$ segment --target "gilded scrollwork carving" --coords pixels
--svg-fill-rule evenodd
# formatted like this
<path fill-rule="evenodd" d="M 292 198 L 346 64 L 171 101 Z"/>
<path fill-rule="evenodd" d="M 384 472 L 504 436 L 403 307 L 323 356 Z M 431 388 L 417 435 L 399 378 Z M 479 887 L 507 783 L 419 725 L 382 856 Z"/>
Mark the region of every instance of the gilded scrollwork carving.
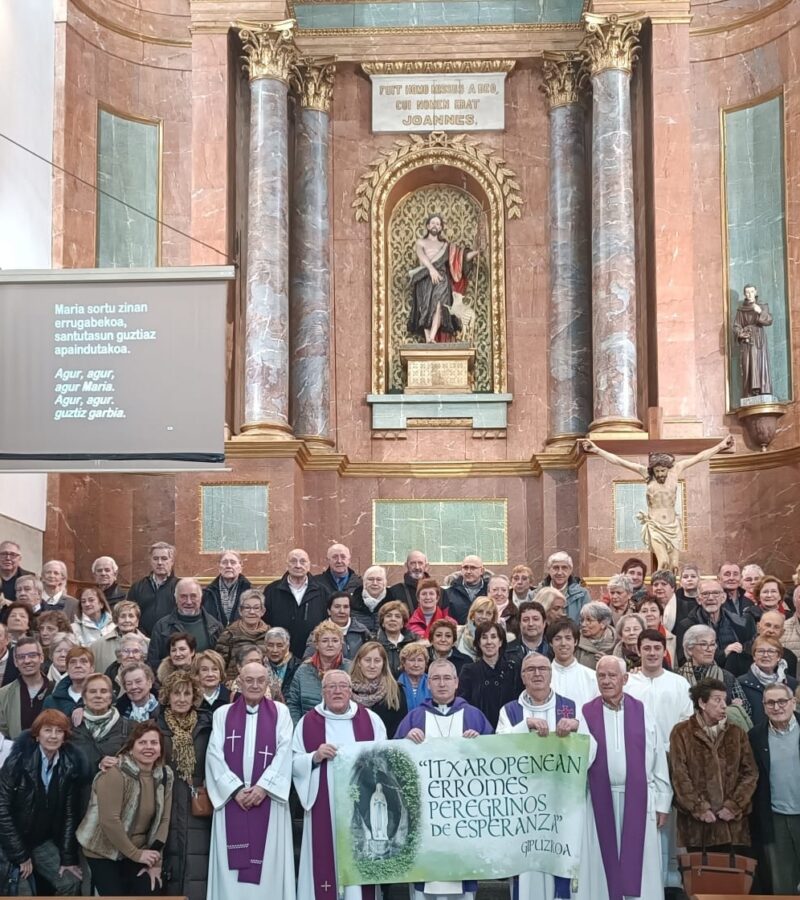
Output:
<path fill-rule="evenodd" d="M 389 282 L 387 201 L 393 189 L 404 176 L 418 168 L 443 166 L 463 172 L 477 183 L 485 197 L 488 231 L 489 304 L 491 355 L 491 374 L 488 386 L 495 393 L 505 392 L 507 383 L 506 368 L 505 301 L 505 219 L 520 218 L 522 201 L 521 188 L 516 175 L 494 151 L 463 135 L 434 132 L 426 136 L 412 134 L 395 141 L 392 148 L 382 151 L 361 178 L 353 204 L 357 221 L 371 223 L 373 344 L 372 365 L 372 392 L 379 394 L 386 393 L 391 320 L 388 314 Z"/>
<path fill-rule="evenodd" d="M 271 78 L 288 83 L 292 77 L 297 57 L 297 51 L 294 41 L 295 20 L 290 19 L 275 23 L 255 23 L 243 22 L 237 23 L 243 46 L 244 68 L 251 81 L 260 78 Z"/>
<path fill-rule="evenodd" d="M 332 62 L 308 59 L 303 59 L 298 62 L 293 80 L 301 105 L 306 108 L 314 109 L 324 112 L 330 112 L 334 84 L 335 66 Z"/>
<path fill-rule="evenodd" d="M 606 16 L 584 13 L 586 36 L 579 48 L 584 52 L 589 74 L 593 76 L 607 69 L 618 69 L 631 74 L 640 48 L 639 39 L 642 23 L 640 19 L 630 16 L 610 15 Z"/>
<path fill-rule="evenodd" d="M 544 53 L 543 72 L 544 82 L 540 89 L 546 94 L 551 108 L 574 104 L 580 102 L 582 90 L 588 79 L 586 71 L 583 66 L 583 56 L 575 52 L 566 52 L 562 53 Z"/>

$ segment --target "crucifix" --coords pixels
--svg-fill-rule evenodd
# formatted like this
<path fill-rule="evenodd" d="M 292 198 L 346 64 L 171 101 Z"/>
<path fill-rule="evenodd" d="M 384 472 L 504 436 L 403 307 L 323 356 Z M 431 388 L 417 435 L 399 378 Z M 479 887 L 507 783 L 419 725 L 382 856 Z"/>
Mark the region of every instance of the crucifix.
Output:
<path fill-rule="evenodd" d="M 241 736 L 236 734 L 235 728 L 230 735 L 225 739 L 231 742 L 232 749 L 231 752 L 235 752 L 235 741 L 242 738 Z"/>
<path fill-rule="evenodd" d="M 267 768 L 268 764 L 268 758 L 273 755 L 275 755 L 268 750 L 268 745 L 265 745 L 264 749 L 257 752 L 264 757 L 264 768 Z"/>
<path fill-rule="evenodd" d="M 331 884 L 327 882 L 327 880 L 322 884 L 320 885 L 321 889 L 325 891 L 329 891 L 332 886 Z"/>

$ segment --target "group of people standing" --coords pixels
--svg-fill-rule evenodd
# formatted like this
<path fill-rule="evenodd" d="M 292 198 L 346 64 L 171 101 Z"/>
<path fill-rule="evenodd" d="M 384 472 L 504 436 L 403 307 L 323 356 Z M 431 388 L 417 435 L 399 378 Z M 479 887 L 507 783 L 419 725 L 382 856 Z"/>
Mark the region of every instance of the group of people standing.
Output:
<path fill-rule="evenodd" d="M 647 590 L 645 563 L 631 559 L 609 583 L 604 601 L 592 602 L 565 552 L 552 555 L 539 585 L 526 566 L 515 566 L 510 576 L 486 573 L 479 557 L 469 556 L 444 587 L 429 577 L 424 553 L 410 553 L 402 582 L 389 588 L 381 566 L 354 573 L 346 546 L 331 546 L 326 571 L 312 577 L 306 551 L 292 550 L 284 577 L 261 591 L 244 578 L 236 553 L 222 554 L 219 577 L 204 588 L 193 578 L 175 578 L 173 548 L 158 542 L 151 550 L 151 573 L 125 593 L 118 590 L 114 560 L 97 559 L 98 583 L 70 604 L 65 591 L 47 594 L 37 577 L 16 574 L 14 599 L 4 578 L 0 633 L 0 726 L 8 758 L 0 773 L 0 875 L 7 892 L 125 895 L 172 894 L 198 898 L 269 890 L 279 898 L 337 898 L 332 786 L 327 766 L 342 745 L 356 741 L 411 740 L 523 731 L 536 736 L 590 734 L 589 810 L 577 888 L 542 872 L 518 873 L 511 886 L 512 897 L 653 897 L 680 883 L 675 861 L 677 846 L 756 848 L 764 890 L 797 891 L 800 842 L 800 741 L 794 697 L 797 658 L 780 640 L 791 631 L 781 583 L 762 572 L 748 591 L 736 584 L 731 609 L 729 563 L 711 580 L 685 570 L 678 590 L 672 573 L 655 573 Z M 413 884 L 412 898 L 473 898 L 476 884 Z M 305 819 L 297 877 L 292 836 L 292 802 Z M 344 888 L 344 899 L 379 897 L 380 886 Z"/>

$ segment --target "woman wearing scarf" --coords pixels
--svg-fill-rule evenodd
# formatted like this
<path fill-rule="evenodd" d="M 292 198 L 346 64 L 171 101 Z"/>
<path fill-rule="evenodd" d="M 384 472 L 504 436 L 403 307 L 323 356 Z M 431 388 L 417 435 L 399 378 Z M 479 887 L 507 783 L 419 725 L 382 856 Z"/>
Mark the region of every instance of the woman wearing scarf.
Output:
<path fill-rule="evenodd" d="M 296 670 L 301 664 L 300 660 L 292 654 L 290 644 L 290 635 L 286 629 L 277 626 L 269 629 L 265 636 L 265 654 L 264 663 L 272 677 L 273 682 L 279 684 L 282 697 L 287 697 Z"/>
<path fill-rule="evenodd" d="M 396 728 L 408 712 L 405 694 L 400 688 L 390 671 L 386 652 L 378 642 L 370 641 L 359 649 L 353 661 L 351 670 L 352 698 L 355 702 L 373 711 L 383 722 L 389 739 L 393 738 Z"/>
<path fill-rule="evenodd" d="M 459 634 L 456 648 L 459 653 L 467 657 L 473 662 L 477 659 L 477 655 L 474 643 L 476 627 L 483 624 L 497 623 L 499 616 L 497 605 L 493 599 L 487 596 L 477 598 L 471 605 L 468 612 L 466 625 L 459 627 Z"/>
<path fill-rule="evenodd" d="M 423 642 L 414 642 L 405 645 L 400 652 L 400 662 L 402 670 L 397 680 L 400 687 L 404 692 L 407 708 L 409 712 L 415 709 L 431 697 L 426 672 L 428 661 L 428 649 Z"/>
<path fill-rule="evenodd" d="M 295 726 L 304 714 L 322 702 L 322 678 L 327 671 L 338 669 L 346 671 L 343 659 L 343 639 L 341 630 L 333 621 L 327 620 L 316 626 L 310 638 L 315 650 L 314 654 L 298 667 L 293 678 L 286 701 Z"/>
<path fill-rule="evenodd" d="M 675 726 L 670 737 L 670 766 L 676 807 L 679 844 L 692 852 L 702 847 L 731 849 L 750 846 L 748 817 L 758 778 L 758 772 L 747 735 L 742 729 L 731 725 L 726 718 L 726 685 L 717 679 L 704 679 L 692 686 L 690 694 L 697 714 Z"/>
<path fill-rule="evenodd" d="M 612 655 L 620 657 L 625 661 L 627 672 L 638 670 L 641 666 L 641 659 L 638 646 L 638 638 L 646 626 L 643 617 L 635 613 L 629 613 L 622 616 L 617 623 L 615 631 L 617 642 Z"/>
<path fill-rule="evenodd" d="M 116 707 L 122 716 L 137 723 L 141 723 L 157 717 L 160 709 L 157 698 L 152 692 L 154 681 L 154 674 L 146 662 L 126 664 L 121 668 L 119 678 L 123 691 L 116 703 Z"/>
<path fill-rule="evenodd" d="M 382 606 L 378 615 L 379 623 L 376 639 L 381 645 L 388 656 L 390 670 L 396 679 L 400 674 L 402 649 L 409 644 L 416 641 L 415 635 L 406 628 L 409 618 L 409 612 L 404 602 L 395 600 L 387 603 Z"/>
<path fill-rule="evenodd" d="M 783 583 L 775 576 L 765 575 L 755 585 L 753 591 L 753 598 L 756 604 L 747 608 L 747 613 L 752 616 L 758 621 L 765 612 L 776 610 L 787 616 L 790 608 L 785 605 L 783 598 L 785 591 Z"/>
<path fill-rule="evenodd" d="M 80 597 L 80 616 L 72 625 L 72 630 L 81 646 L 88 647 L 95 642 L 116 633 L 116 627 L 112 620 L 111 609 L 102 591 L 98 588 L 91 587 L 83 590 Z"/>
<path fill-rule="evenodd" d="M 254 644 L 263 649 L 268 627 L 263 620 L 265 609 L 263 592 L 256 589 L 248 589 L 242 594 L 239 606 L 239 619 L 228 625 L 220 635 L 214 649 L 221 655 L 225 662 L 227 679 L 233 679 L 237 673 L 235 662 L 236 648 L 244 644 Z"/>
<path fill-rule="evenodd" d="M 613 629 L 613 622 L 612 611 L 605 603 L 594 601 L 585 605 L 580 612 L 580 631 L 581 635 L 575 655 L 579 663 L 592 669 L 596 668 L 597 663 L 602 656 L 612 654 L 617 639 Z"/>
<path fill-rule="evenodd" d="M 119 765 L 100 773 L 94 781 L 88 810 L 77 831 L 78 840 L 89 863 L 95 895 L 103 896 L 150 896 L 160 892 L 162 884 L 162 851 L 166 841 L 171 819 L 173 776 L 171 770 L 164 766 L 164 738 L 154 722 L 147 721 L 134 727 L 120 753 Z"/>
<path fill-rule="evenodd" d="M 742 687 L 731 673 L 720 668 L 715 661 L 716 644 L 716 632 L 708 625 L 695 625 L 688 628 L 683 637 L 683 651 L 686 657 L 686 663 L 678 669 L 678 674 L 686 678 L 690 685 L 694 685 L 707 678 L 720 681 L 725 685 L 727 702 L 729 707 L 729 716 L 735 716 L 742 727 L 748 730 L 752 726 L 750 706 Z M 730 707 L 740 707 L 739 711 L 731 711 Z"/>
<path fill-rule="evenodd" d="M 749 703 L 753 725 L 757 725 L 767 720 L 763 705 L 763 692 L 766 687 L 775 684 L 785 684 L 794 692 L 798 684 L 795 678 L 787 674 L 787 664 L 783 658 L 783 648 L 777 639 L 759 635 L 753 642 L 752 647 L 753 662 L 750 671 L 739 677 L 738 681 Z"/>
<path fill-rule="evenodd" d="M 88 780 L 81 789 L 79 818 L 83 817 L 88 807 L 93 779 L 100 772 L 117 765 L 119 752 L 124 745 L 133 727 L 130 721 L 121 717 L 119 711 L 112 705 L 113 699 L 112 681 L 105 674 L 96 673 L 89 676 L 84 682 L 82 720 L 72 731 L 72 744 L 83 756 L 87 764 Z"/>
<path fill-rule="evenodd" d="M 177 671 L 168 677 L 162 686 L 159 697 L 162 707 L 157 723 L 165 737 L 167 761 L 174 775 L 172 802 L 171 825 L 164 853 L 163 876 L 166 895 L 185 896 L 192 900 L 205 900 L 207 889 L 207 873 L 210 848 L 211 818 L 194 816 L 192 812 L 192 793 L 204 784 L 206 752 L 211 731 L 212 720 L 208 711 L 197 709 L 204 698 L 199 685 L 189 672 Z"/>
<path fill-rule="evenodd" d="M 54 636 L 49 649 L 50 665 L 45 677 L 56 686 L 66 675 L 67 661 L 67 655 L 70 649 L 78 645 L 77 638 L 70 632 L 60 632 Z"/>

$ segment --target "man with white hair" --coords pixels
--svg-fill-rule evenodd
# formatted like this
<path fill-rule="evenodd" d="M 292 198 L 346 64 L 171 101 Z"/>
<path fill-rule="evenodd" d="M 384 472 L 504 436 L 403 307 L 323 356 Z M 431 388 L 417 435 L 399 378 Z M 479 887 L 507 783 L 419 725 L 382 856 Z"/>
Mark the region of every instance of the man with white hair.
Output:
<path fill-rule="evenodd" d="M 413 613 L 417 606 L 416 588 L 419 581 L 423 578 L 429 577 L 427 556 L 421 550 L 411 550 L 407 555 L 403 580 L 389 588 L 388 592 L 390 600 L 398 600 L 404 603 L 409 610 L 409 614 Z"/>
<path fill-rule="evenodd" d="M 96 586 L 102 590 L 111 608 L 118 602 L 126 599 L 126 592 L 120 588 L 117 580 L 118 576 L 118 566 L 115 560 L 109 556 L 101 556 L 92 563 L 91 571 Z"/>
<path fill-rule="evenodd" d="M 334 827 L 333 782 L 329 772 L 329 762 L 335 758 L 338 748 L 359 741 L 386 741 L 386 728 L 375 713 L 353 701 L 351 680 L 347 672 L 337 669 L 327 671 L 322 679 L 322 702 L 303 716 L 297 724 L 292 742 L 294 783 L 301 805 L 305 811 L 297 894 L 303 900 L 365 900 L 374 896 L 375 886 L 348 886 L 340 888 L 337 884 Z"/>
<path fill-rule="evenodd" d="M 557 551 L 548 557 L 546 567 L 547 574 L 537 587 L 536 592 L 545 587 L 552 587 L 564 594 L 566 601 L 566 607 L 565 612 L 574 622 L 579 623 L 581 610 L 591 599 L 589 592 L 581 583 L 579 578 L 573 574 L 573 561 L 569 554 L 563 551 Z"/>
<path fill-rule="evenodd" d="M 221 623 L 208 614 L 202 607 L 202 588 L 198 581 L 192 578 L 182 578 L 176 583 L 173 612 L 158 621 L 153 629 L 148 650 L 147 662 L 154 671 L 169 652 L 169 638 L 176 633 L 190 633 L 196 640 L 196 651 L 200 652 L 214 648 L 223 629 Z"/>
<path fill-rule="evenodd" d="M 361 577 L 350 567 L 351 557 L 351 550 L 342 543 L 334 543 L 328 548 L 326 559 L 328 564 L 325 570 L 314 578 L 326 599 L 333 593 L 337 591 L 346 591 L 352 596 L 355 590 L 363 586 Z"/>
<path fill-rule="evenodd" d="M 655 723 L 646 712 L 642 703 L 623 691 L 628 678 L 622 657 L 604 656 L 597 662 L 596 675 L 600 696 L 584 704 L 581 716 L 597 744 L 596 756 L 588 771 L 589 800 L 584 840 L 579 869 L 578 900 L 619 900 L 624 899 L 663 900 L 664 892 L 661 870 L 661 851 L 658 831 L 665 823 L 672 804 L 672 791 L 665 750 Z"/>

